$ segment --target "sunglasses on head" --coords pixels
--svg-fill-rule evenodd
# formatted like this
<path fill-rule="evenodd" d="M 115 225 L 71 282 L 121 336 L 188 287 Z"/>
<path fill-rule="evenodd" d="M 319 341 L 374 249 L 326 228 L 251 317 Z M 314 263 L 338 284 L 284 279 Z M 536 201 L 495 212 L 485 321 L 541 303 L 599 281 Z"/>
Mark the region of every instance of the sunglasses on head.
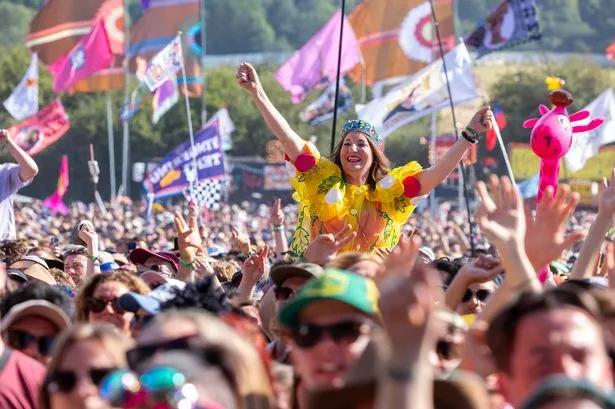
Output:
<path fill-rule="evenodd" d="M 114 407 L 136 408 L 151 402 L 156 403 L 156 409 L 197 408 L 198 392 L 193 384 L 187 383 L 186 377 L 178 371 L 169 367 L 158 367 L 145 372 L 141 376 L 126 370 L 119 370 L 109 374 L 102 383 L 100 389 L 100 396 Z"/>
<path fill-rule="evenodd" d="M 135 347 L 127 351 L 126 354 L 127 361 L 130 368 L 135 369 L 141 364 L 149 358 L 159 352 L 177 350 L 187 350 L 191 349 L 191 341 L 195 336 L 187 336 L 189 337 L 184 337 L 157 344 L 144 345 Z"/>
<path fill-rule="evenodd" d="M 33 342 L 37 343 L 39 353 L 44 356 L 48 356 L 52 348 L 55 338 L 54 336 L 44 336 L 38 337 L 26 332 L 17 330 L 10 330 L 7 332 L 8 340 L 8 344 L 13 348 L 20 351 L 29 347 Z"/>
<path fill-rule="evenodd" d="M 274 290 L 275 299 L 278 301 L 286 301 L 293 298 L 296 294 L 296 292 L 290 288 L 286 287 L 275 287 Z"/>
<path fill-rule="evenodd" d="M 74 389 L 81 376 L 72 371 L 66 370 L 57 370 L 48 376 L 47 388 L 50 393 L 58 392 L 63 393 L 71 393 Z M 87 375 L 92 383 L 96 386 L 99 387 L 106 376 L 118 368 L 91 368 L 87 371 Z"/>
<path fill-rule="evenodd" d="M 122 314 L 126 312 L 119 306 L 118 302 L 118 298 L 109 299 L 109 300 L 94 298 L 92 298 L 87 301 L 88 310 L 94 313 L 101 313 L 105 309 L 108 304 L 111 304 L 113 311 L 118 314 Z"/>
<path fill-rule="evenodd" d="M 313 347 L 319 343 L 327 333 L 335 343 L 339 344 L 342 342 L 352 343 L 358 339 L 360 335 L 367 333 L 371 325 L 364 321 L 358 321 L 348 320 L 325 326 L 320 326 L 313 324 L 302 324 L 298 326 L 291 331 L 291 335 L 295 343 L 300 347 L 305 349 Z"/>
<path fill-rule="evenodd" d="M 479 301 L 483 302 L 493 293 L 489 290 L 484 289 L 474 290 L 473 290 L 467 289 L 465 293 L 464 294 L 462 301 L 464 302 L 468 302 L 469 301 L 475 296 Z"/>

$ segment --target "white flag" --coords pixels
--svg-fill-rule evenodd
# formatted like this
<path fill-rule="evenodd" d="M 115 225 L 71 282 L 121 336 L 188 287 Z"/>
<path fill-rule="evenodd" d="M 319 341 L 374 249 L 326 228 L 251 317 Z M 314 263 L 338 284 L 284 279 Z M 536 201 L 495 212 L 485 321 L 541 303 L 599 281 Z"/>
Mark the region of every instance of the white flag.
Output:
<path fill-rule="evenodd" d="M 152 102 L 153 110 L 153 115 L 152 120 L 153 124 L 157 124 L 161 117 L 173 107 L 179 101 L 179 93 L 176 76 L 173 74 L 170 78 L 163 82 L 154 92 Z"/>
<path fill-rule="evenodd" d="M 364 107 L 357 107 L 359 117 L 375 126 L 384 138 L 403 126 L 433 112 L 449 106 L 446 78 L 443 67 L 442 60 L 438 59 L 401 84 L 392 89 L 383 97 L 374 99 Z M 479 97 L 475 84 L 472 71 L 472 62 L 464 43 L 462 43 L 445 55 L 447 70 L 454 104 L 459 104 Z"/>
<path fill-rule="evenodd" d="M 231 150 L 233 146 L 233 142 L 231 136 L 235 129 L 234 123 L 231 119 L 227 108 L 222 108 L 215 113 L 203 127 L 206 128 L 211 125 L 211 123 L 217 120 L 218 124 L 219 133 L 221 138 L 222 145 L 222 149 L 225 151 Z"/>
<path fill-rule="evenodd" d="M 18 120 L 23 120 L 33 116 L 38 112 L 39 89 L 38 60 L 37 54 L 33 52 L 30 64 L 24 76 L 13 92 L 5 102 L 4 100 L 4 106 L 13 117 Z"/>
<path fill-rule="evenodd" d="M 591 118 L 581 121 L 575 122 L 574 125 L 583 125 L 589 123 L 593 117 L 603 117 L 605 121 L 603 125 L 591 131 L 575 134 L 571 148 L 565 157 L 567 168 L 574 173 L 580 170 L 584 167 L 587 160 L 597 154 L 601 146 L 615 141 L 615 94 L 610 87 L 601 94 L 584 109 L 591 112 Z"/>
<path fill-rule="evenodd" d="M 183 62 L 183 57 L 181 39 L 179 35 L 178 36 L 153 57 L 146 69 L 143 80 L 152 92 L 156 90 L 163 83 L 181 69 Z"/>

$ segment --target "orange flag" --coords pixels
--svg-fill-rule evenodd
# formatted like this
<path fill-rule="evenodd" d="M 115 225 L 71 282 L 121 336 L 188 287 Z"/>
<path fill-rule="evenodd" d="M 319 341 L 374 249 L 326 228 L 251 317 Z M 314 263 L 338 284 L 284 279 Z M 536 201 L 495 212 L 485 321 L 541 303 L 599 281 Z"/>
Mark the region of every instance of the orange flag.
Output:
<path fill-rule="evenodd" d="M 363 66 L 357 66 L 351 75 L 354 81 L 371 85 L 382 80 L 416 73 L 439 55 L 439 48 L 433 27 L 429 1 L 419 0 L 366 0 L 354 9 L 348 18 L 359 42 L 364 61 Z M 436 0 L 436 13 L 445 52 L 451 50 L 455 44 L 452 0 Z"/>

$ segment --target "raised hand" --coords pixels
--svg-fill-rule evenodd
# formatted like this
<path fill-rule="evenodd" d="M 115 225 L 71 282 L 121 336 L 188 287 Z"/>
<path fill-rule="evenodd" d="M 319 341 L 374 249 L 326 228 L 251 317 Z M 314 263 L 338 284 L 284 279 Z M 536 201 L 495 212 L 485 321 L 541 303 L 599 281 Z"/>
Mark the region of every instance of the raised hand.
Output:
<path fill-rule="evenodd" d="M 611 215 L 615 213 L 615 168 L 613 168 L 611 177 L 610 184 L 608 183 L 606 178 L 603 178 L 603 190 L 601 199 L 599 205 L 599 212 L 605 212 Z"/>
<path fill-rule="evenodd" d="M 494 117 L 490 107 L 484 107 L 477 111 L 474 115 L 467 126 L 478 132 L 485 132 L 491 129 L 493 123 Z"/>
<path fill-rule="evenodd" d="M 195 260 L 199 251 L 202 250 L 202 243 L 199 231 L 196 213 L 192 208 L 189 215 L 188 224 L 185 220 L 182 215 L 178 212 L 175 213 L 175 224 L 178 237 L 178 243 L 181 259 L 189 263 L 193 263 Z M 191 208 L 196 205 L 191 204 Z"/>
<path fill-rule="evenodd" d="M 248 236 L 240 233 L 239 229 L 235 226 L 231 226 L 231 231 L 233 247 L 242 253 L 246 254 L 250 253 L 251 249 L 250 244 L 250 240 Z"/>
<path fill-rule="evenodd" d="M 477 183 L 476 191 L 481 201 L 481 205 L 476 215 L 476 219 L 482 233 L 492 244 L 499 248 L 510 245 L 517 245 L 522 244 L 525 236 L 526 227 L 523 203 L 518 192 L 512 185 L 508 177 L 502 177 L 499 181 L 497 177 L 492 175 L 489 180 L 491 191 L 490 195 L 484 182 Z"/>
<path fill-rule="evenodd" d="M 8 130 L 6 129 L 0 129 L 0 144 L 2 144 L 10 138 L 10 134 Z"/>
<path fill-rule="evenodd" d="M 503 268 L 499 260 L 491 257 L 482 255 L 476 259 L 465 264 L 461 268 L 458 273 L 459 275 L 463 276 L 468 284 L 473 283 L 481 283 L 491 281 L 499 274 L 503 272 Z"/>
<path fill-rule="evenodd" d="M 357 233 L 355 232 L 351 232 L 351 226 L 347 225 L 340 231 L 335 234 L 323 234 L 316 237 L 308 246 L 303 256 L 310 262 L 321 265 L 325 265 L 335 257 L 342 248 L 356 237 Z"/>
<path fill-rule="evenodd" d="M 257 73 L 253 66 L 248 63 L 241 63 L 236 74 L 236 77 L 240 86 L 251 93 L 255 93 L 260 85 L 260 81 L 258 77 Z"/>
<path fill-rule="evenodd" d="M 285 216 L 283 211 L 281 207 L 281 199 L 277 198 L 276 198 L 273 204 L 270 209 L 270 220 L 272 225 L 274 226 L 278 225 L 282 225 L 284 224 Z"/>
<path fill-rule="evenodd" d="M 265 263 L 267 259 L 269 250 L 268 246 L 264 246 L 258 250 L 245 261 L 243 267 L 243 276 L 242 280 L 244 279 L 250 284 L 254 285 L 262 278 L 265 273 Z"/>
<path fill-rule="evenodd" d="M 422 241 L 419 235 L 412 236 L 401 236 L 398 243 L 385 259 L 385 274 L 390 275 L 409 276 L 415 265 Z"/>
<path fill-rule="evenodd" d="M 574 232 L 567 235 L 565 233 L 569 219 L 579 202 L 579 195 L 571 192 L 568 185 L 560 185 L 554 198 L 552 186 L 547 188 L 541 201 L 537 207 L 535 218 L 531 216 L 530 210 L 526 208 L 526 218 L 527 228 L 525 240 L 525 248 L 529 259 L 535 269 L 541 268 L 561 256 L 562 252 L 571 247 L 585 236 L 585 232 Z"/>

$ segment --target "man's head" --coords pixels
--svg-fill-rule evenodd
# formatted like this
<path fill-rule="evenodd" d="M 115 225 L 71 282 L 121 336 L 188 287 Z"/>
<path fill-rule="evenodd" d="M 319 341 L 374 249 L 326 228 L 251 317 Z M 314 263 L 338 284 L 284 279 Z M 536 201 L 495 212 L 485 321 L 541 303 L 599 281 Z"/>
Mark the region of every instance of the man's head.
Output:
<path fill-rule="evenodd" d="M 142 248 L 137 248 L 130 253 L 130 261 L 136 265 L 138 270 L 139 275 L 151 288 L 164 283 L 176 276 L 179 268 L 179 259 L 173 253 L 159 252 L 158 253 Z"/>
<path fill-rule="evenodd" d="M 276 312 L 279 313 L 282 308 L 295 297 L 296 294 L 305 284 L 309 279 L 320 277 L 324 271 L 322 267 L 316 264 L 310 263 L 301 263 L 297 264 L 284 264 L 275 266 L 271 269 L 270 276 L 275 285 L 274 291 L 275 297 Z"/>
<path fill-rule="evenodd" d="M 85 279 L 87 271 L 87 248 L 80 246 L 71 246 L 64 254 L 64 272 L 68 274 L 73 280 L 78 287 Z"/>
<path fill-rule="evenodd" d="M 378 289 L 372 280 L 343 270 L 327 269 L 323 275 L 308 282 L 299 292 L 295 298 L 280 311 L 279 320 L 288 335 L 288 345 L 294 365 L 302 380 L 308 388 L 316 386 L 334 386 L 342 380 L 345 373 L 363 353 L 378 319 Z"/>
<path fill-rule="evenodd" d="M 487 332 L 487 342 L 492 352 L 500 376 L 503 395 L 514 406 L 519 406 L 542 381 L 553 375 L 565 375 L 573 379 L 586 379 L 604 390 L 609 390 L 613 387 L 612 364 L 606 352 L 604 337 L 598 320 L 599 310 L 597 303 L 590 295 L 580 290 L 555 289 L 541 294 L 524 294 L 496 316 Z"/>

